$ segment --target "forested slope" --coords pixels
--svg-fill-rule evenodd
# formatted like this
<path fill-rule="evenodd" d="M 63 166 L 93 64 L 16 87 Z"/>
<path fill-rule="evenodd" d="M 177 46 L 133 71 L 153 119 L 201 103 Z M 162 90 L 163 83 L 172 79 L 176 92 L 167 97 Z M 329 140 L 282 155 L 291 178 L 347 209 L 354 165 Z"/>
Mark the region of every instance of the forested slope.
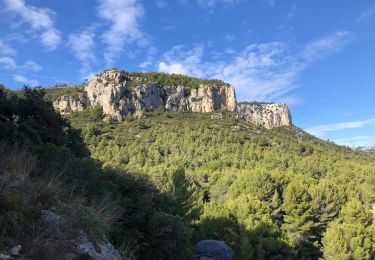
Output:
<path fill-rule="evenodd" d="M 70 119 L 74 127 L 81 129 L 84 139 L 94 158 L 109 166 L 149 178 L 161 192 L 172 193 L 183 206 L 180 213 L 191 224 L 193 233 L 192 242 L 209 237 L 225 241 L 234 249 L 236 259 L 273 259 L 280 258 L 316 259 L 323 256 L 328 259 L 370 259 L 375 257 L 375 224 L 371 209 L 375 200 L 375 158 L 316 138 L 295 127 L 287 127 L 268 130 L 245 122 L 232 113 L 226 112 L 223 120 L 211 119 L 211 114 L 166 112 L 161 109 L 147 113 L 146 118 L 134 120 L 130 115 L 124 123 L 108 123 L 101 120 L 100 108 L 71 115 Z"/>
<path fill-rule="evenodd" d="M 83 230 L 92 241 L 109 240 L 119 249 L 125 259 L 190 259 L 192 245 L 201 239 L 216 239 L 224 241 L 233 248 L 235 259 L 315 259 L 322 257 L 329 259 L 373 259 L 375 255 L 375 229 L 374 216 L 371 211 L 375 201 L 375 158 L 313 137 L 295 127 L 287 127 L 268 130 L 248 123 L 229 112 L 223 112 L 224 120 L 211 119 L 211 113 L 167 112 L 160 109 L 145 113 L 146 118 L 135 119 L 129 114 L 123 122 L 103 122 L 101 107 L 69 115 L 66 119 L 54 112 L 51 103 L 43 101 L 43 91 L 26 89 L 16 93 L 0 86 L 0 228 L 0 252 L 18 244 L 22 245 L 22 255 L 34 259 L 64 259 L 71 253 L 83 258 L 70 243 Z M 41 221 L 41 210 L 52 210 L 64 218 L 67 223 L 63 231 L 52 229 Z"/>

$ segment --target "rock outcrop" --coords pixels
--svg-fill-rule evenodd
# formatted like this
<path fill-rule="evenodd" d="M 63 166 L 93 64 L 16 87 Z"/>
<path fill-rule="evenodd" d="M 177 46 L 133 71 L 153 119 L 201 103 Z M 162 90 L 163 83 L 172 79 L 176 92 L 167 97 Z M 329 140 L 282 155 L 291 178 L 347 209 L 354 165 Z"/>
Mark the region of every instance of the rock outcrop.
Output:
<path fill-rule="evenodd" d="M 58 99 L 53 102 L 53 105 L 56 111 L 63 115 L 68 114 L 72 112 L 77 112 L 82 111 L 86 108 L 87 104 L 87 100 L 86 95 L 85 93 L 79 93 L 76 95 L 64 95 L 57 98 Z"/>
<path fill-rule="evenodd" d="M 233 87 L 220 81 L 198 81 L 202 83 L 188 87 L 181 84 L 174 85 L 172 84 L 163 85 L 147 81 L 142 76 L 138 77 L 128 76 L 130 75 L 114 69 L 109 70 L 97 75 L 83 90 L 73 95 L 64 95 L 59 97 L 53 104 L 55 109 L 64 115 L 73 112 L 81 111 L 88 107 L 102 106 L 103 111 L 103 115 L 107 118 L 119 121 L 123 120 L 129 112 L 140 118 L 144 115 L 143 111 L 151 110 L 162 107 L 170 111 L 187 111 L 203 113 L 213 112 L 219 110 L 224 110 L 234 112 L 238 112 L 240 116 L 252 123 L 269 128 L 292 124 L 289 109 L 285 104 L 240 104 L 237 106 L 235 91 Z"/>
<path fill-rule="evenodd" d="M 235 111 L 236 103 L 234 88 L 228 85 L 220 86 L 209 86 L 201 84 L 198 88 L 189 89 L 184 86 L 164 86 L 154 83 L 144 83 L 140 80 L 126 77 L 123 73 L 115 70 L 109 70 L 94 78 L 86 87 L 87 96 L 92 106 L 98 105 L 102 106 L 104 115 L 109 116 L 120 121 L 128 113 L 134 113 L 141 110 L 152 110 L 162 106 L 167 110 L 201 112 L 210 112 L 221 109 L 231 111 Z"/>
<path fill-rule="evenodd" d="M 284 103 L 279 104 L 267 103 L 260 103 L 248 104 L 238 104 L 237 109 L 238 114 L 242 117 L 247 121 L 255 124 L 269 129 L 274 127 L 287 126 L 292 126 L 292 120 L 290 112 L 288 106 Z"/>
<path fill-rule="evenodd" d="M 121 260 L 122 258 L 118 250 L 109 242 L 104 239 L 94 242 L 89 240 L 89 239 L 85 233 L 86 232 L 80 231 L 80 235 L 75 239 L 71 241 L 72 259 L 79 259 L 88 257 L 89 259 L 98 260 Z M 42 222 L 50 226 L 51 231 L 58 233 L 62 232 L 61 231 L 67 223 L 65 219 L 54 212 L 50 210 L 42 210 L 41 214 L 41 218 Z M 15 252 L 17 253 L 23 248 L 20 246 L 16 248 L 11 250 L 10 253 Z M 79 254 L 79 256 L 74 254 L 74 250 Z M 65 259 L 69 259 L 67 256 Z"/>

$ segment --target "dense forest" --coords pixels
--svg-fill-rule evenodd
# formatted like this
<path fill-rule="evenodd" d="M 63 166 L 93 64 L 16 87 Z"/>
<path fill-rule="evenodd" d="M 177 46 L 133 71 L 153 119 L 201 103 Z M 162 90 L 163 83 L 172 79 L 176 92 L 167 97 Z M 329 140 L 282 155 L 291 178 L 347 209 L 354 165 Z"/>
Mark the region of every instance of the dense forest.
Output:
<path fill-rule="evenodd" d="M 77 230 L 82 229 L 94 239 L 107 239 L 119 248 L 125 259 L 191 259 L 191 247 L 200 239 L 217 239 L 226 243 L 234 250 L 234 259 L 375 259 L 375 157 L 320 140 L 295 127 L 285 127 L 268 130 L 248 123 L 229 112 L 223 112 L 224 120 L 211 119 L 211 114 L 170 112 L 159 109 L 145 113 L 145 118 L 135 119 L 129 114 L 124 122 L 110 122 L 103 120 L 100 107 L 72 114 L 64 118 L 54 112 L 50 102 L 45 102 L 43 90 L 24 89 L 20 94 L 0 87 L 0 154 L 1 158 L 0 201 L 0 251 L 16 241 L 23 245 L 28 256 L 35 258 L 47 258 L 57 252 L 64 253 L 70 249 L 66 244 L 77 235 Z M 52 232 L 39 221 L 41 209 L 52 209 L 69 220 L 70 225 L 61 233 Z"/>

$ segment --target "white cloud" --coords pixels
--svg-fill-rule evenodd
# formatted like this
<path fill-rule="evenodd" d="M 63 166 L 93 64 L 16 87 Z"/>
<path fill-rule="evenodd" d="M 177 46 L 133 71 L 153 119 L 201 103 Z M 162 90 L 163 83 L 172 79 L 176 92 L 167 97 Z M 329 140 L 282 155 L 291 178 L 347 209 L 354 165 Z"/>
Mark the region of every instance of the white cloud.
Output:
<path fill-rule="evenodd" d="M 0 40 L 0 53 L 1 55 L 12 56 L 16 55 L 16 53 L 17 53 L 15 49 L 11 47 L 6 43 L 2 40 Z"/>
<path fill-rule="evenodd" d="M 147 52 L 147 56 L 144 62 L 143 62 L 138 66 L 142 69 L 145 69 L 153 65 L 153 61 L 157 52 L 157 48 L 153 47 L 149 47 Z"/>
<path fill-rule="evenodd" d="M 30 61 L 26 61 L 24 65 L 21 66 L 21 69 L 25 71 L 28 71 L 37 72 L 43 69 L 42 68 L 39 64 L 35 63 L 37 62 L 32 61 L 28 60 Z"/>
<path fill-rule="evenodd" d="M 319 59 L 336 51 L 336 49 L 342 49 L 351 37 L 349 32 L 336 32 L 329 36 L 324 37 L 307 44 L 302 50 L 291 52 L 290 48 L 286 45 L 280 42 L 274 42 L 249 45 L 242 50 L 237 52 L 236 51 L 219 53 L 213 53 L 210 60 L 203 61 L 204 50 L 203 46 L 197 46 L 190 50 L 185 50 L 184 46 L 176 46 L 164 54 L 160 60 L 155 64 L 159 71 L 171 73 L 179 73 L 197 77 L 221 79 L 232 84 L 236 89 L 237 95 L 240 100 L 275 101 L 288 101 L 294 104 L 302 103 L 302 99 L 296 96 L 290 96 L 290 92 L 298 86 L 296 82 L 297 76 L 311 64 Z"/>
<path fill-rule="evenodd" d="M 56 29 L 52 28 L 51 29 L 44 31 L 41 35 L 41 41 L 43 45 L 47 47 L 48 50 L 52 50 L 56 49 L 59 44 L 60 44 L 61 40 L 60 32 Z"/>
<path fill-rule="evenodd" d="M 12 42 L 20 43 L 24 44 L 28 42 L 29 40 L 25 35 L 18 33 L 12 33 L 10 34 L 6 37 L 6 39 L 7 41 Z"/>
<path fill-rule="evenodd" d="M 189 75 L 197 77 L 207 77 L 207 74 L 203 70 L 203 66 L 202 57 L 204 49 L 203 46 L 195 46 L 192 50 L 188 51 L 184 51 L 184 45 L 179 45 L 174 47 L 168 52 L 164 53 L 162 60 L 158 64 L 158 70 L 162 72 L 170 73 L 183 74 Z"/>
<path fill-rule="evenodd" d="M 92 73 L 92 64 L 96 62 L 96 58 L 94 53 L 95 45 L 95 40 L 94 42 L 95 34 L 94 29 L 91 27 L 86 29 L 79 33 L 74 33 L 69 35 L 68 39 L 68 44 L 77 60 L 81 63 L 82 67 L 81 71 L 82 77 L 87 78 L 87 75 Z"/>
<path fill-rule="evenodd" d="M 23 22 L 28 23 L 33 31 L 40 33 L 40 37 L 41 43 L 45 46 L 47 50 L 53 50 L 57 48 L 61 41 L 61 35 L 60 31 L 55 28 L 54 19 L 55 13 L 51 9 L 45 8 L 39 8 L 26 4 L 24 0 L 4 0 L 5 6 L 6 11 L 17 15 L 21 17 Z"/>
<path fill-rule="evenodd" d="M 15 59 L 11 57 L 0 57 L 0 68 L 8 70 L 13 70 L 24 73 L 27 72 L 37 72 L 43 69 L 42 68 L 39 64 L 38 64 L 35 62 L 30 60 L 25 62 L 23 65 L 18 65 Z"/>
<path fill-rule="evenodd" d="M 0 57 L 0 67 L 7 70 L 13 70 L 17 68 L 17 67 L 16 63 L 14 59 L 10 57 Z"/>
<path fill-rule="evenodd" d="M 40 83 L 36 80 L 28 78 L 22 74 L 14 74 L 13 76 L 13 80 L 16 82 L 18 82 L 28 86 L 36 86 Z"/>
<path fill-rule="evenodd" d="M 185 69 L 184 69 L 182 64 L 178 63 L 172 63 L 168 64 L 164 62 L 160 62 L 159 65 L 159 71 L 172 74 L 186 74 L 186 73 Z"/>
<path fill-rule="evenodd" d="M 311 62 L 326 56 L 332 53 L 338 52 L 342 50 L 347 43 L 352 39 L 352 34 L 347 31 L 339 31 L 327 36 L 314 41 L 306 45 L 302 53 L 303 58 L 308 62 Z"/>
<path fill-rule="evenodd" d="M 238 53 L 234 53 L 229 61 L 216 61 L 202 62 L 204 48 L 201 46 L 196 47 L 189 51 L 184 51 L 183 46 L 176 46 L 170 52 L 165 53 L 158 65 L 158 70 L 164 72 L 185 74 L 198 77 L 221 79 L 234 85 L 240 99 L 266 101 L 273 100 L 280 97 L 295 87 L 295 85 L 291 83 L 299 69 L 299 65 L 297 61 L 286 54 L 284 45 L 280 43 L 275 42 L 266 44 L 255 44 L 247 46 L 245 49 Z"/>
<path fill-rule="evenodd" d="M 103 41 L 107 46 L 104 57 L 108 65 L 113 64 L 115 57 L 122 53 L 127 44 L 136 43 L 144 45 L 147 40 L 147 38 L 140 28 L 140 22 L 144 15 L 144 11 L 143 7 L 138 0 L 99 0 L 98 12 L 99 16 L 110 23 L 110 28 L 102 36 Z"/>
<path fill-rule="evenodd" d="M 370 118 L 370 119 L 358 121 L 347 122 L 331 124 L 321 125 L 315 126 L 307 129 L 306 131 L 316 136 L 321 137 L 322 137 L 328 132 L 336 131 L 346 129 L 362 128 L 362 127 L 375 124 L 375 118 Z"/>

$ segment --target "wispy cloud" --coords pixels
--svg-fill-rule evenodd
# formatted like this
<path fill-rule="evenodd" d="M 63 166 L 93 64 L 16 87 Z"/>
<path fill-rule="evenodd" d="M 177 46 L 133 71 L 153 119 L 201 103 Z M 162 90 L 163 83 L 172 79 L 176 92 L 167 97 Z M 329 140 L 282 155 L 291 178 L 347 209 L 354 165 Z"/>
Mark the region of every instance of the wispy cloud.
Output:
<path fill-rule="evenodd" d="M 158 65 L 158 70 L 163 72 L 185 74 L 198 77 L 223 79 L 235 86 L 240 99 L 255 100 L 275 100 L 295 87 L 291 82 L 295 75 L 300 69 L 298 61 L 290 56 L 286 54 L 285 46 L 282 43 L 276 42 L 264 44 L 253 44 L 248 46 L 239 53 L 234 53 L 230 61 L 226 61 L 222 60 L 203 62 L 204 47 L 200 46 L 195 47 L 191 50 L 186 51 L 183 46 L 176 46 L 170 51 L 164 54 L 162 60 Z"/>
<path fill-rule="evenodd" d="M 14 74 L 13 76 L 13 80 L 16 82 L 18 82 L 24 85 L 31 86 L 35 86 L 39 85 L 39 82 L 37 80 L 31 79 L 22 74 Z"/>
<path fill-rule="evenodd" d="M 358 23 L 364 22 L 370 19 L 375 16 L 375 5 L 372 6 L 360 14 L 356 21 Z"/>
<path fill-rule="evenodd" d="M 38 72 L 42 70 L 42 66 L 41 66 L 37 63 L 33 61 L 29 60 L 30 61 L 26 61 L 22 66 L 18 67 L 19 70 L 23 71 Z"/>
<path fill-rule="evenodd" d="M 328 132 L 336 131 L 341 130 L 348 129 L 361 128 L 370 125 L 375 125 L 375 118 L 371 118 L 365 120 L 346 122 L 338 123 L 322 125 L 315 126 L 307 129 L 305 130 L 309 133 L 319 137 L 324 137 L 324 135 Z"/>
<path fill-rule="evenodd" d="M 102 35 L 103 42 L 107 45 L 104 55 L 104 57 L 108 65 L 113 64 L 115 57 L 122 53 L 127 44 L 136 43 L 140 45 L 146 45 L 147 41 L 147 36 L 141 31 L 141 20 L 144 15 L 144 9 L 141 3 L 137 0 L 99 0 L 98 12 L 99 16 L 105 20 L 110 24 L 110 28 Z"/>
<path fill-rule="evenodd" d="M 15 59 L 11 57 L 0 57 L 0 67 L 1 69 L 10 70 L 15 70 L 19 72 L 37 72 L 41 70 L 42 68 L 40 65 L 33 61 L 27 61 L 23 64 L 22 65 L 18 65 Z"/>
<path fill-rule="evenodd" d="M 95 34 L 94 27 L 89 27 L 78 33 L 73 33 L 69 35 L 68 40 L 68 44 L 77 60 L 81 63 L 82 67 L 81 72 L 81 78 L 88 78 L 91 73 L 92 75 L 92 64 L 96 62 L 95 49 Z"/>
<path fill-rule="evenodd" d="M 34 6 L 26 4 L 24 0 L 4 0 L 5 10 L 10 13 L 14 14 L 20 17 L 24 23 L 28 23 L 33 31 L 39 34 L 40 41 L 44 45 L 47 50 L 52 50 L 56 49 L 61 42 L 61 34 L 59 30 L 55 28 L 54 19 L 55 13 L 51 9 L 45 8 L 38 8 Z"/>
<path fill-rule="evenodd" d="M 14 82 L 18 82 L 26 85 L 30 85 L 34 86 L 38 84 L 38 81 L 33 79 L 28 78 L 23 75 L 29 75 L 40 71 L 42 68 L 39 64 L 33 61 L 29 60 L 25 62 L 22 64 L 17 64 L 17 62 L 14 57 L 6 56 L 0 56 L 0 70 L 5 70 L 14 72 L 13 77 Z"/>
<path fill-rule="evenodd" d="M 357 136 L 353 137 L 340 139 L 331 140 L 337 144 L 342 145 L 353 147 L 363 146 L 361 147 L 371 146 L 375 145 L 375 138 L 372 136 Z"/>
<path fill-rule="evenodd" d="M 345 31 L 339 31 L 329 35 L 321 38 L 317 40 L 313 41 L 306 45 L 302 52 L 302 58 L 307 62 L 312 62 L 333 53 L 341 51 L 346 45 L 346 44 L 352 40 L 352 33 Z"/>
<path fill-rule="evenodd" d="M 190 50 L 186 50 L 184 46 L 175 46 L 169 51 L 165 53 L 157 64 L 157 70 L 164 72 L 185 74 L 198 77 L 213 78 L 218 78 L 230 83 L 236 87 L 237 94 L 240 100 L 277 101 L 288 101 L 296 104 L 301 102 L 301 98 L 289 95 L 290 91 L 294 90 L 298 85 L 296 81 L 297 76 L 311 64 L 316 61 L 343 48 L 348 43 L 351 36 L 350 32 L 336 32 L 331 35 L 320 38 L 305 45 L 301 50 L 293 52 L 287 45 L 281 42 L 274 42 L 249 45 L 240 51 L 224 52 L 219 55 L 217 53 L 209 58 L 204 56 L 204 46 L 197 46 Z"/>
<path fill-rule="evenodd" d="M 14 59 L 10 57 L 0 57 L 0 67 L 7 70 L 12 70 L 16 68 L 17 68 L 17 67 L 16 63 Z"/>
<path fill-rule="evenodd" d="M 5 42 L 6 41 L 0 40 L 0 55 L 12 56 L 16 55 L 17 51 L 13 48 L 9 46 L 10 45 Z"/>
<path fill-rule="evenodd" d="M 207 75 L 203 71 L 203 64 L 202 57 L 204 50 L 203 46 L 196 46 L 191 50 L 185 51 L 184 47 L 183 45 L 179 45 L 174 47 L 169 51 L 164 54 L 161 60 L 158 65 L 158 70 L 162 72 L 171 73 L 190 75 L 198 77 L 204 77 Z"/>
<path fill-rule="evenodd" d="M 145 60 L 138 66 L 142 69 L 145 69 L 153 65 L 153 61 L 157 52 L 157 48 L 153 47 L 149 47 L 147 52 L 147 56 Z"/>

